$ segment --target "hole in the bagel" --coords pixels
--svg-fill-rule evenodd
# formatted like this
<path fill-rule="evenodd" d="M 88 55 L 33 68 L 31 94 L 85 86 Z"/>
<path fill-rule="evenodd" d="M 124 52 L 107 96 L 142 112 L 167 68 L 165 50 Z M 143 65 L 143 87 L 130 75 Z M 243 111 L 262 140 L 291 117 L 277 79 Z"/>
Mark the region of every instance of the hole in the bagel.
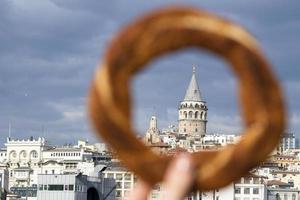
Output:
<path fill-rule="evenodd" d="M 205 51 L 192 48 L 165 55 L 148 64 L 135 78 L 132 84 L 133 92 L 133 101 L 134 109 L 133 113 L 134 125 L 139 138 L 140 138 L 155 151 L 161 153 L 171 153 L 183 151 L 193 152 L 193 151 L 218 149 L 222 147 L 236 142 L 242 129 L 242 125 L 240 116 L 237 91 L 236 88 L 237 84 L 235 76 L 225 62 L 218 57 Z M 195 77 L 199 90 L 193 81 Z M 193 72 L 193 64 L 195 67 L 195 72 Z"/>

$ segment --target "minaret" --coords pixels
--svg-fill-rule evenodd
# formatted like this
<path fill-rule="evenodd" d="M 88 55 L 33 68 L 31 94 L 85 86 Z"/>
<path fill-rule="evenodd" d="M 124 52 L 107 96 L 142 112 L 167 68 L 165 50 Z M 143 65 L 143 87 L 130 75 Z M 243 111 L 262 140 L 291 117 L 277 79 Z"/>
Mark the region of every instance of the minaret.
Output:
<path fill-rule="evenodd" d="M 154 116 L 152 116 L 150 121 L 150 125 L 148 130 L 145 135 L 144 140 L 145 143 L 146 141 L 146 144 L 151 144 L 156 143 L 161 141 L 159 134 L 159 130 L 157 126 L 157 118 Z"/>
<path fill-rule="evenodd" d="M 155 116 L 152 116 L 150 122 L 149 130 L 150 129 L 154 131 L 154 132 L 158 132 L 157 124 L 157 120 Z"/>
<path fill-rule="evenodd" d="M 207 116 L 207 108 L 206 103 L 202 98 L 200 90 L 197 82 L 195 65 L 194 67 L 193 65 L 193 71 L 192 76 L 183 101 L 180 103 L 179 108 L 179 116 L 178 133 L 181 134 L 186 134 L 190 136 L 204 136 L 206 132 Z"/>

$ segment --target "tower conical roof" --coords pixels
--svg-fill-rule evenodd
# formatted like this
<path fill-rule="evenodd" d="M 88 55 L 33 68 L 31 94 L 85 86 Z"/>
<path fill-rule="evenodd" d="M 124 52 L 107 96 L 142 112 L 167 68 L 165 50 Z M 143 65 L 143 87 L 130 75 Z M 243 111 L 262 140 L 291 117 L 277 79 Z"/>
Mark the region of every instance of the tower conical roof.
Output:
<path fill-rule="evenodd" d="M 201 93 L 197 82 L 195 68 L 193 65 L 193 72 L 192 77 L 189 84 L 188 88 L 187 88 L 185 96 L 184 101 L 202 101 Z"/>

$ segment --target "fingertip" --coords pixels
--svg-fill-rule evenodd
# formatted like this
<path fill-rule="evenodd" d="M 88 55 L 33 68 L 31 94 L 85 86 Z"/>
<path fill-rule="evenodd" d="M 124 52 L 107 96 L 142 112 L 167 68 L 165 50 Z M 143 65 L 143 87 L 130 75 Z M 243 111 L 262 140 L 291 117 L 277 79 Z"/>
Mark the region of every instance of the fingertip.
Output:
<path fill-rule="evenodd" d="M 152 188 L 151 187 L 149 184 L 141 180 L 139 180 L 136 184 L 134 188 L 131 192 L 130 194 L 130 198 L 128 199 L 133 200 L 146 200 L 148 196 L 151 191 Z"/>
<path fill-rule="evenodd" d="M 177 157 L 171 164 L 167 172 L 164 183 L 165 187 L 165 199 L 171 199 L 176 200 L 183 199 L 184 197 L 188 192 L 193 182 L 194 178 L 193 172 L 194 168 L 194 166 L 192 158 L 190 154 L 181 154 L 177 156 Z"/>

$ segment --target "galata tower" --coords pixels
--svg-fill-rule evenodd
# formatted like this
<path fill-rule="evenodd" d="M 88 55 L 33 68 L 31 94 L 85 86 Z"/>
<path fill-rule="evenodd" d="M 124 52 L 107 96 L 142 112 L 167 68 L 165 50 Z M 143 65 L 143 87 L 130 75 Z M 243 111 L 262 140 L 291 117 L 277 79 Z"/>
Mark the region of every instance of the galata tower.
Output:
<path fill-rule="evenodd" d="M 204 136 L 206 132 L 207 117 L 207 113 L 208 109 L 207 108 L 206 103 L 203 99 L 197 82 L 196 73 L 195 67 L 193 65 L 193 71 L 192 76 L 183 101 L 180 103 L 179 108 L 179 112 L 178 133 L 181 134 L 186 134 L 189 136 Z"/>

